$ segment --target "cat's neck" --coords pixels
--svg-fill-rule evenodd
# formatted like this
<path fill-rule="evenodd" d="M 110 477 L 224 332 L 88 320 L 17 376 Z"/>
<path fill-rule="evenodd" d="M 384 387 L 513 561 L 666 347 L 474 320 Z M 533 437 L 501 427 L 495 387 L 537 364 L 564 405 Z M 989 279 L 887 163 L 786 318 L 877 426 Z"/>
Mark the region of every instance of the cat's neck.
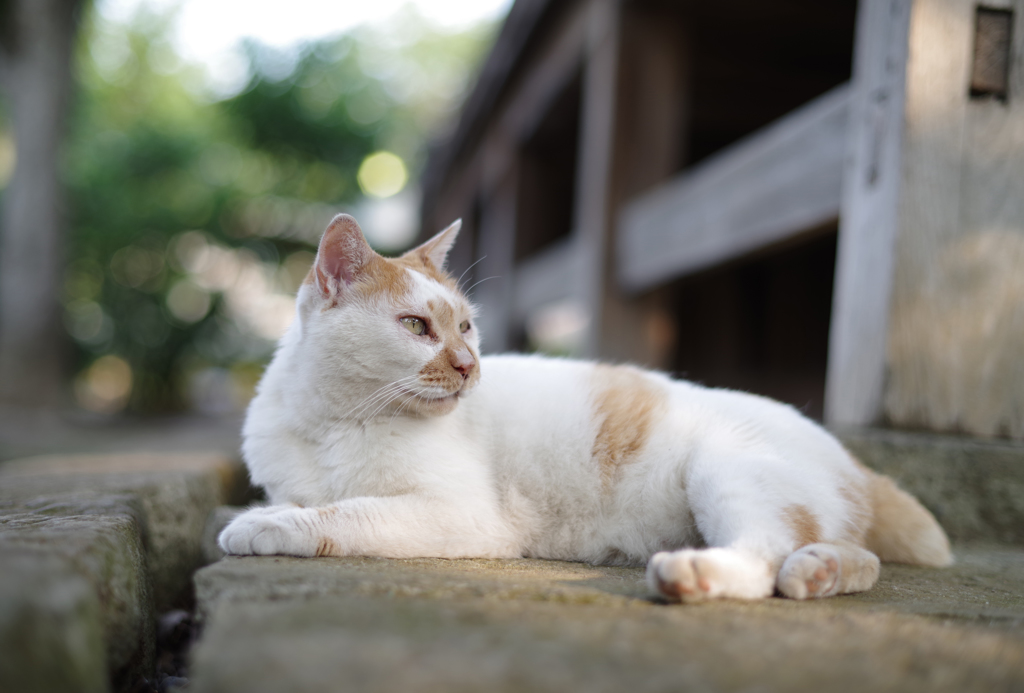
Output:
<path fill-rule="evenodd" d="M 311 360 L 299 348 L 288 353 L 279 353 L 271 367 L 275 371 L 274 386 L 279 392 L 285 407 L 312 429 L 339 428 L 363 429 L 385 422 L 393 427 L 420 418 L 408 412 L 395 411 L 395 399 L 399 394 L 401 383 L 381 383 L 370 378 L 332 373 L 329 378 L 324 376 L 324 369 Z"/>

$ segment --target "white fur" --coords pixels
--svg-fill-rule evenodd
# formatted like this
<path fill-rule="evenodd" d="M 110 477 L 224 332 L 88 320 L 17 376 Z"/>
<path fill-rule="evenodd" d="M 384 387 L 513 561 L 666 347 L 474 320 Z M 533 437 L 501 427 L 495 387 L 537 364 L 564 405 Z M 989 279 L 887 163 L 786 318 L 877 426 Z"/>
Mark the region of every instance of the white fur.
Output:
<path fill-rule="evenodd" d="M 397 320 L 402 315 L 422 313 L 429 301 L 443 301 L 468 320 L 473 312 L 463 296 L 411 269 L 415 276 L 409 296 L 349 301 L 326 309 L 315 284 L 300 289 L 298 314 L 260 384 L 244 428 L 244 455 L 254 482 L 265 487 L 272 506 L 244 512 L 223 531 L 219 542 L 227 553 L 316 555 L 327 539 L 333 555 L 476 557 L 538 557 L 569 560 L 642 564 L 653 556 L 649 570 L 652 587 L 662 582 L 698 583 L 702 575 L 713 583 L 696 597 L 760 598 L 772 594 L 780 566 L 797 547 L 780 513 L 785 506 L 802 505 L 819 521 L 823 542 L 840 538 L 854 520 L 840 490 L 844 480 L 862 474 L 833 437 L 789 407 L 767 399 L 732 391 L 708 389 L 651 372 L 645 375 L 652 387 L 663 390 L 669 404 L 635 462 L 622 466 L 612 488 L 603 487 L 592 452 L 599 422 L 594 418 L 595 363 L 506 354 L 481 359 L 482 379 L 472 391 L 460 393 L 457 407 L 446 415 L 430 416 L 415 408 L 424 403 L 387 386 L 396 382 L 428 398 L 448 394 L 418 382 L 418 372 L 443 346 L 414 337 Z M 479 353 L 475 327 L 464 337 L 464 347 Z"/>

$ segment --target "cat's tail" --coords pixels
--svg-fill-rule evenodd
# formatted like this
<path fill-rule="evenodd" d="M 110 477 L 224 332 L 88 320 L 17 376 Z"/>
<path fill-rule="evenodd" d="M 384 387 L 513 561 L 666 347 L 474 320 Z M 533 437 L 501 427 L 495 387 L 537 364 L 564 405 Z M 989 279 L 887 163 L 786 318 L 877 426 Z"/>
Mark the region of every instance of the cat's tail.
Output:
<path fill-rule="evenodd" d="M 929 566 L 947 566 L 953 562 L 949 540 L 934 516 L 912 496 L 898 487 L 892 479 L 862 467 L 868 477 L 873 510 L 873 519 L 865 539 L 866 548 L 876 554 L 881 561 Z"/>

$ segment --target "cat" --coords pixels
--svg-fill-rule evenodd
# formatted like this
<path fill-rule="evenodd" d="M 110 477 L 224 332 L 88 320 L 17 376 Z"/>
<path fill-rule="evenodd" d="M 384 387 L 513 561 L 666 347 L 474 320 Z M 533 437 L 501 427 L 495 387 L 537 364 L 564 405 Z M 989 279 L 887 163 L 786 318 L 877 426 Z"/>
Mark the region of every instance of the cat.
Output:
<path fill-rule="evenodd" d="M 867 590 L 878 580 L 879 559 L 938 567 L 952 562 L 948 538 L 930 513 L 889 479 L 861 466 L 833 436 L 789 406 L 751 394 L 703 387 L 639 368 L 527 355 L 480 356 L 476 310 L 444 267 L 460 221 L 398 258 L 387 259 L 371 250 L 354 218 L 339 214 L 323 234 L 316 259 L 297 297 L 297 315 L 258 386 L 244 425 L 243 453 L 253 481 L 266 489 L 271 506 L 245 510 L 222 531 L 218 543 L 227 554 L 330 556 L 540 558 L 617 565 L 644 565 L 650 588 L 670 601 L 691 602 L 720 598 L 761 599 L 776 593 L 799 600 Z"/>

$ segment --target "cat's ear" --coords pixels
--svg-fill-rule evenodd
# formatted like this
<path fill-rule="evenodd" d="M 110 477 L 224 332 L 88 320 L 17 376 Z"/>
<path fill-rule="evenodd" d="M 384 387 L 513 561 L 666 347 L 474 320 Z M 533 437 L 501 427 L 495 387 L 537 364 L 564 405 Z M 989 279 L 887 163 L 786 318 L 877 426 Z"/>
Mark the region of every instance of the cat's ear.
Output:
<path fill-rule="evenodd" d="M 330 223 L 321 239 L 314 267 L 315 284 L 323 297 L 328 298 L 335 297 L 356 279 L 361 271 L 365 270 L 377 255 L 367 243 L 359 226 L 354 218 L 345 214 L 338 214 Z"/>
<path fill-rule="evenodd" d="M 463 221 L 459 219 L 418 247 L 408 251 L 407 255 L 417 255 L 429 263 L 439 271 L 444 271 L 447 255 L 455 242 Z"/>

